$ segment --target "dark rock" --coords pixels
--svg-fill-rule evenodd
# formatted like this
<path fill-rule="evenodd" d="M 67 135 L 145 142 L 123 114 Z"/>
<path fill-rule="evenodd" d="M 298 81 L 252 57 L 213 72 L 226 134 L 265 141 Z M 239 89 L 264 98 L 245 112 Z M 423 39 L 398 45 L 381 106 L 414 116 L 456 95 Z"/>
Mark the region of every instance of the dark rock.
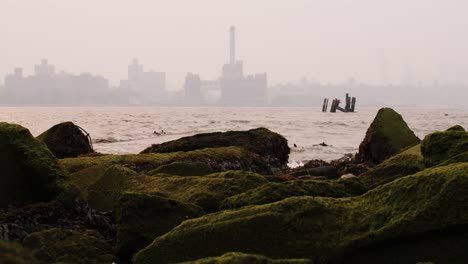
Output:
<path fill-rule="evenodd" d="M 91 209 L 84 202 L 76 202 L 74 208 L 66 207 L 57 202 L 52 202 L 48 203 L 37 203 L 19 207 L 10 206 L 9 208 L 0 211 L 0 240 L 21 242 L 28 234 L 48 229 L 55 228 L 73 229 L 82 231 L 90 228 L 98 230 L 108 240 L 113 240 L 115 236 L 115 229 L 112 218 L 108 213 L 98 212 Z"/>
<path fill-rule="evenodd" d="M 359 147 L 359 152 L 357 156 L 357 159 L 362 162 L 369 162 L 377 165 L 389 157 L 399 152 L 408 147 L 418 144 L 420 140 L 408 126 L 401 116 L 391 108 L 381 108 L 378 112 L 374 120 L 368 129 L 365 137 Z"/>
<path fill-rule="evenodd" d="M 225 264 L 313 264 L 313 261 L 305 259 L 271 259 L 261 255 L 257 255 L 247 254 L 235 252 L 236 253 L 227 253 L 219 257 L 213 257 L 192 261 L 181 263 L 182 264 L 216 264 L 220 263 Z"/>
<path fill-rule="evenodd" d="M 5 264 L 39 264 L 39 262 L 34 258 L 29 250 L 25 249 L 20 245 L 16 243 L 8 243 L 0 240 L 0 263 Z"/>
<path fill-rule="evenodd" d="M 83 155 L 94 153 L 89 136 L 82 129 L 71 122 L 64 122 L 54 126 L 37 137 L 40 141 L 44 142 L 54 155 L 58 158 L 64 158 L 77 157 Z"/>
<path fill-rule="evenodd" d="M 326 166 L 324 167 L 312 168 L 300 170 L 292 173 L 293 176 L 322 176 L 328 179 L 336 179 L 338 178 L 337 169 L 333 166 Z"/>
<path fill-rule="evenodd" d="M 18 125 L 4 123 L 0 123 L 0 208 L 12 204 L 21 204 L 29 202 L 42 201 L 48 201 L 54 199 L 63 189 L 62 183 L 66 177 L 66 173 L 59 165 L 57 160 L 44 144 L 34 138 L 28 130 Z"/>
<path fill-rule="evenodd" d="M 94 233 L 86 232 L 79 232 L 71 230 L 54 228 L 30 234 L 24 239 L 23 244 L 26 248 L 32 250 L 34 256 L 42 263 L 74 263 L 78 264 L 97 263 L 107 264 L 112 263 L 115 259 L 112 253 L 112 247 L 101 238 Z"/>
<path fill-rule="evenodd" d="M 287 141 L 284 137 L 265 128 L 258 128 L 246 131 L 234 131 L 222 132 L 199 134 L 194 136 L 186 137 L 176 140 L 160 144 L 154 145 L 142 151 L 142 153 L 164 153 L 182 151 L 190 151 L 198 149 L 223 147 L 232 146 L 237 146 L 242 147 L 265 158 L 272 167 L 281 167 L 287 164 L 290 151 Z"/>
<path fill-rule="evenodd" d="M 306 162 L 302 168 L 306 168 L 304 169 L 311 168 L 315 168 L 319 167 L 330 166 L 330 163 L 322 160 L 314 159 L 316 160 L 311 160 Z"/>
<path fill-rule="evenodd" d="M 203 215 L 204 213 L 200 207 L 155 195 L 148 194 L 126 193 L 121 196 L 116 206 L 117 234 L 117 240 L 116 249 L 119 260 L 129 261 L 134 254 L 151 243 L 157 237 L 166 233 L 178 225 L 185 220 Z"/>

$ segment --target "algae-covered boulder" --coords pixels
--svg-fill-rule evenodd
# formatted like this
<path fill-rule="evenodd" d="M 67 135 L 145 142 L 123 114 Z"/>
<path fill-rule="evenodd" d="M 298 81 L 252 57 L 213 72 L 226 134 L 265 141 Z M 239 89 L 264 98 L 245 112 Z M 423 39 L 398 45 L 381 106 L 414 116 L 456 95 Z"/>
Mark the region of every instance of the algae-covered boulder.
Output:
<path fill-rule="evenodd" d="M 0 123 L 0 207 L 12 204 L 18 204 L 36 201 L 47 201 L 55 198 L 62 190 L 61 183 L 66 176 L 66 174 L 59 165 L 57 160 L 44 144 L 35 139 L 26 128 L 17 125 L 5 123 Z"/>
<path fill-rule="evenodd" d="M 82 232 L 62 229 L 50 229 L 43 231 L 33 233 L 26 237 L 23 242 L 24 246 L 32 251 L 35 258 L 36 258 L 42 263 L 65 263 L 76 264 L 99 263 L 106 264 L 111 263 L 116 259 L 112 254 L 112 247 L 100 238 L 95 236 L 86 234 Z"/>
<path fill-rule="evenodd" d="M 269 183 L 237 195 L 232 196 L 224 200 L 222 206 L 223 209 L 231 209 L 238 208 L 249 205 L 258 205 L 270 203 L 282 200 L 291 197 L 308 195 L 308 196 L 331 197 L 346 197 L 360 195 L 367 191 L 366 187 L 356 178 L 344 179 L 330 181 L 318 180 L 296 180 L 277 183 Z"/>
<path fill-rule="evenodd" d="M 216 172 L 207 164 L 202 162 L 175 162 L 166 165 L 162 165 L 156 169 L 151 171 L 147 173 L 148 175 L 161 174 L 167 174 L 181 176 L 202 176 Z"/>
<path fill-rule="evenodd" d="M 142 174 L 152 173 L 162 166 L 168 165 L 166 172 L 174 171 L 177 168 L 185 167 L 198 168 L 200 171 L 194 173 L 200 173 L 202 167 L 198 165 L 203 164 L 204 170 L 208 169 L 214 172 L 220 172 L 230 170 L 239 170 L 250 171 L 262 174 L 268 175 L 272 174 L 271 168 L 266 160 L 259 155 L 239 147 L 224 147 L 222 148 L 210 148 L 185 152 L 160 153 L 140 154 L 118 155 L 103 155 L 88 157 L 70 158 L 60 160 L 61 164 L 72 174 L 92 167 L 99 166 L 102 168 L 109 167 L 113 165 L 121 165 Z M 190 171 L 186 170 L 183 174 L 189 174 Z M 181 165 L 183 163 L 188 165 Z"/>
<path fill-rule="evenodd" d="M 462 126 L 458 125 L 455 125 L 451 127 L 446 130 L 447 131 L 465 131 L 465 130 Z"/>
<path fill-rule="evenodd" d="M 368 129 L 365 137 L 359 147 L 359 152 L 357 156 L 357 159 L 363 162 L 370 162 L 376 164 L 380 163 L 389 157 L 410 146 L 418 144 L 420 140 L 408 126 L 400 114 L 399 114 L 390 108 L 381 108 L 378 112 L 375 118 Z"/>
<path fill-rule="evenodd" d="M 92 184 L 83 189 L 86 198 L 92 208 L 105 211 L 114 209 L 117 201 L 124 192 L 136 192 L 140 193 L 153 194 L 157 193 L 162 196 L 183 202 L 196 204 L 208 212 L 218 211 L 220 205 L 224 199 L 230 196 L 235 195 L 260 186 L 269 182 L 262 176 L 254 173 L 242 171 L 230 171 L 202 176 L 193 176 L 189 177 L 181 176 L 151 176 L 141 175 L 125 167 L 114 165 L 107 169 L 101 177 Z"/>
<path fill-rule="evenodd" d="M 28 250 L 24 249 L 21 245 L 14 243 L 8 243 L 1 240 L 0 241 L 0 263 L 5 264 L 37 264 L 39 263 L 32 255 Z"/>
<path fill-rule="evenodd" d="M 41 134 L 37 137 L 40 141 L 44 142 L 54 155 L 58 158 L 65 158 L 76 157 L 87 154 L 94 153 L 89 137 L 85 133 L 82 129 L 71 122 L 65 122 L 56 125 Z"/>
<path fill-rule="evenodd" d="M 154 238 L 163 235 L 178 225 L 183 221 L 192 218 L 200 216 L 204 214 L 200 207 L 155 195 L 150 194 L 128 193 L 124 193 L 119 200 L 116 207 L 117 235 L 117 240 L 116 247 L 117 255 L 120 260 L 131 260 L 132 255 L 152 242 Z"/>
<path fill-rule="evenodd" d="M 318 263 L 416 263 L 427 259 L 438 263 L 462 263 L 468 259 L 467 245 L 468 205 L 468 163 L 459 163 L 442 167 L 430 168 L 411 176 L 404 177 L 376 188 L 361 196 L 348 198 L 294 197 L 270 204 L 245 207 L 237 210 L 220 212 L 185 221 L 165 235 L 154 240 L 152 244 L 135 255 L 133 261 L 137 264 L 156 263 L 173 263 L 220 255 L 226 252 L 246 252 L 264 255 L 273 258 L 306 258 Z M 462 236 L 450 251 L 445 247 L 439 247 L 435 244 L 427 243 L 422 248 L 416 241 L 431 241 L 446 238 L 450 242 L 450 236 Z M 386 250 L 404 242 L 409 241 L 404 248 L 397 250 Z M 374 246 L 381 250 L 377 257 L 373 252 Z M 457 261 L 453 262 L 454 256 L 461 258 Z M 359 251 L 359 256 L 351 254 Z M 446 231 L 453 229 L 455 234 Z"/>
<path fill-rule="evenodd" d="M 138 180 L 140 175 L 132 170 L 131 170 L 122 166 L 112 166 L 106 170 L 102 176 L 87 188 L 82 190 L 85 194 L 85 197 L 90 206 L 95 209 L 102 211 L 113 211 L 117 202 L 124 192 L 136 189 L 139 185 Z"/>
<path fill-rule="evenodd" d="M 183 138 L 176 140 L 154 145 L 142 151 L 142 153 L 162 153 L 182 151 L 189 151 L 207 148 L 214 148 L 232 146 L 237 146 L 242 147 L 265 158 L 272 166 L 277 167 L 285 166 L 287 164 L 290 151 L 287 141 L 284 137 L 265 128 L 259 128 L 246 131 L 234 131 L 210 133 L 205 133 Z"/>
<path fill-rule="evenodd" d="M 468 132 L 463 131 L 451 130 L 452 131 L 437 132 L 427 135 L 422 142 L 421 147 L 421 151 L 424 158 L 425 164 L 429 167 L 434 166 L 458 155 L 462 155 L 468 151 Z"/>
<path fill-rule="evenodd" d="M 370 188 L 373 188 L 379 185 L 381 185 L 394 180 L 398 178 L 416 173 L 425 169 L 424 161 L 421 152 L 421 145 L 419 144 L 409 148 L 398 154 L 387 159 L 383 162 L 363 174 L 359 177 L 364 184 Z"/>
<path fill-rule="evenodd" d="M 271 259 L 261 255 L 256 255 L 234 252 L 232 253 L 227 253 L 219 257 L 213 257 L 207 258 L 191 261 L 180 263 L 183 264 L 313 264 L 312 260 L 302 259 Z"/>

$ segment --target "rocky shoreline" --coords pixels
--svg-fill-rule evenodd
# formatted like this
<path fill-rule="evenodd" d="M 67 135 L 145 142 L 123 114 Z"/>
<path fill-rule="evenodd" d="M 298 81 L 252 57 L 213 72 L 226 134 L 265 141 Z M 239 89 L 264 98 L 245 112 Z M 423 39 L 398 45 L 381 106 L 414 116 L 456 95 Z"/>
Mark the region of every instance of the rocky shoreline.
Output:
<path fill-rule="evenodd" d="M 302 167 L 291 169 L 287 165 L 290 150 L 285 137 L 264 128 L 250 130 L 201 134 L 151 146 L 139 154 L 123 155 L 105 155 L 94 152 L 89 135 L 82 129 L 69 122 L 56 125 L 35 139 L 25 127 L 0 122 L 0 263 L 273 263 L 413 263 L 430 261 L 436 263 L 468 263 L 468 133 L 459 125 L 428 135 L 422 140 L 417 138 L 400 115 L 390 108 L 382 108 L 378 112 L 359 148 L 359 152 L 330 162 L 311 160 Z"/>

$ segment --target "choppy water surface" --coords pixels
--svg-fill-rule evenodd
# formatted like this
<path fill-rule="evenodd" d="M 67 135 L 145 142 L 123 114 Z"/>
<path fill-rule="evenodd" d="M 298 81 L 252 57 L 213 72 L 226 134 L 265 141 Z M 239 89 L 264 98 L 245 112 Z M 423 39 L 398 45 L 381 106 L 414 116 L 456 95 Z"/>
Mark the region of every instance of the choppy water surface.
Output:
<path fill-rule="evenodd" d="M 107 153 L 137 153 L 154 143 L 159 143 L 199 133 L 232 130 L 243 130 L 260 127 L 266 127 L 285 136 L 288 140 L 292 150 L 290 159 L 298 161 L 318 158 L 328 160 L 341 157 L 345 153 L 356 152 L 360 143 L 364 136 L 378 109 L 374 108 L 365 108 L 356 113 L 321 113 L 319 108 L 187 108 L 183 107 L 171 108 L 157 108 L 129 107 L 112 108 L 96 107 L 72 107 L 68 108 L 46 107 L 0 107 L 0 121 L 18 123 L 28 128 L 35 137 L 58 122 L 71 121 L 88 131 L 93 139 L 95 149 L 100 152 Z M 411 129 L 421 138 L 432 131 L 443 130 L 457 123 L 468 128 L 468 109 L 396 108 L 404 117 Z M 165 135 L 157 136 L 152 132 L 165 130 Z M 316 144 L 324 142 L 332 146 L 324 147 Z"/>

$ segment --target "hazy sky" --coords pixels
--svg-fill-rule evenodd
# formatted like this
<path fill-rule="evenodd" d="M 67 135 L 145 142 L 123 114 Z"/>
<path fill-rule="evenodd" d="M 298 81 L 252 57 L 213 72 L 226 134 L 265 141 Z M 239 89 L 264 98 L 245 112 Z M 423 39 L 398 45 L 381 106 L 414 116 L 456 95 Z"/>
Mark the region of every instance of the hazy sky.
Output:
<path fill-rule="evenodd" d="M 268 72 L 270 84 L 292 80 L 297 80 L 303 76 L 324 82 L 341 82 L 351 77 L 367 82 L 389 81 L 398 83 L 404 80 L 430 82 L 435 79 L 468 82 L 468 0 L 220 0 L 10 0 L 0 0 L 0 80 L 16 66 L 23 67 L 26 74 L 31 74 L 34 64 L 47 57 L 58 69 L 73 73 L 90 72 L 108 77 L 114 85 L 126 77 L 127 66 L 133 57 L 138 57 L 146 68 L 166 72 L 169 82 L 178 88 L 187 72 L 199 73 L 205 79 L 215 78 L 220 75 L 221 67 L 228 59 L 228 31 L 230 24 L 237 27 L 237 57 L 244 61 L 246 73 Z"/>

